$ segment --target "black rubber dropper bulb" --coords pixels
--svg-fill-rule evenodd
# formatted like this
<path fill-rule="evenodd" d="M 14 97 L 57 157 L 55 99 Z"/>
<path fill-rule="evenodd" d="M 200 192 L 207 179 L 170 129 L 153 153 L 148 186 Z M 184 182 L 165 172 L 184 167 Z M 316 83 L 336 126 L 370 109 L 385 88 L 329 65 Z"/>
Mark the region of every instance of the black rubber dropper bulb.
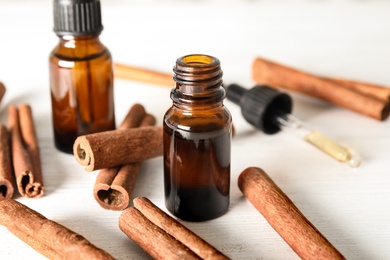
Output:
<path fill-rule="evenodd" d="M 271 134 L 276 133 L 282 129 L 282 127 L 293 131 L 300 136 L 307 142 L 341 162 L 348 163 L 351 167 L 356 167 L 360 165 L 361 159 L 359 155 L 329 139 L 317 131 L 306 126 L 302 121 L 291 115 L 292 105 L 292 100 L 290 96 L 275 89 L 264 85 L 258 85 L 248 90 L 236 84 L 232 84 L 226 87 L 226 91 L 227 99 L 240 106 L 243 117 L 253 126 L 267 134 Z"/>
<path fill-rule="evenodd" d="M 273 134 L 281 130 L 280 124 L 278 123 L 277 118 L 291 113 L 292 109 L 292 100 L 290 96 L 275 89 L 264 85 L 258 85 L 248 90 L 236 84 L 231 84 L 226 87 L 227 99 L 240 106 L 243 117 L 253 126 L 267 134 Z"/>

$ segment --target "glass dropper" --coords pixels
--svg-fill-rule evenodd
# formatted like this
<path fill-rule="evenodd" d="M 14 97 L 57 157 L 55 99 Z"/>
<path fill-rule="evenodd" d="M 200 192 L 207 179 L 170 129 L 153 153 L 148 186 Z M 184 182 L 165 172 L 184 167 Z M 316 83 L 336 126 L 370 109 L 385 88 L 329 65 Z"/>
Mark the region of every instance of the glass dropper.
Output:
<path fill-rule="evenodd" d="M 340 162 L 347 163 L 352 167 L 358 167 L 361 162 L 361 157 L 355 153 L 332 140 L 322 134 L 316 130 L 310 128 L 304 123 L 300 120 L 294 116 L 290 114 L 284 114 L 276 117 L 275 119 L 283 129 L 292 131 L 300 137 L 306 141 L 311 144 Z"/>
<path fill-rule="evenodd" d="M 243 117 L 251 124 L 260 130 L 267 134 L 272 134 L 284 129 L 292 131 L 301 138 L 335 159 L 341 162 L 346 163 L 352 167 L 358 167 L 361 162 L 361 157 L 347 148 L 346 148 L 313 129 L 291 114 L 292 106 L 292 100 L 290 96 L 275 89 L 267 86 L 256 86 L 248 90 L 236 84 L 232 84 L 226 87 L 227 95 L 227 99 L 240 106 Z"/>

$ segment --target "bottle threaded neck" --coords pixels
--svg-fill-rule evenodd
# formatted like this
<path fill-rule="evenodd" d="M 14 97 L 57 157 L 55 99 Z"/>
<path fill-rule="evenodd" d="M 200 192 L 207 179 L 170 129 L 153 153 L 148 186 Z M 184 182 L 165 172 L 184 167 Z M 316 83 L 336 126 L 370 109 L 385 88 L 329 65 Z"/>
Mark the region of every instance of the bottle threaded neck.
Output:
<path fill-rule="evenodd" d="M 183 95 L 187 96 L 205 98 L 211 96 L 215 96 L 222 88 L 222 100 L 225 95 L 225 93 L 222 87 L 222 76 L 223 74 L 221 69 L 220 62 L 217 58 L 211 56 L 200 54 L 193 54 L 184 56 L 177 59 L 176 64 L 173 69 L 174 73 L 174 80 L 176 83 L 176 91 Z"/>

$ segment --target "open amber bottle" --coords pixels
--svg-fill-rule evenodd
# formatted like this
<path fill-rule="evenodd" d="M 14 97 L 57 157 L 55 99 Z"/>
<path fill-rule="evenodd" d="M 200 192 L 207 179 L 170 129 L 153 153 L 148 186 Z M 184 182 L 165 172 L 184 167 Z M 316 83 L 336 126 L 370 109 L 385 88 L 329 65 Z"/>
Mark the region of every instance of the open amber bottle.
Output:
<path fill-rule="evenodd" d="M 50 68 L 50 81 L 52 108 L 52 114 L 55 144 L 58 149 L 72 154 L 74 141 L 78 136 L 91 133 L 115 129 L 113 87 L 113 76 L 112 61 L 110 52 L 100 41 L 99 36 L 102 30 L 100 4 L 100 0 L 54 0 L 54 30 L 59 38 L 59 43 L 52 51 L 49 58 Z"/>
<path fill-rule="evenodd" d="M 219 59 L 205 55 L 189 55 L 177 59 L 174 69 L 176 86 L 171 92 L 172 106 L 166 113 L 164 117 L 164 131 L 163 135 L 164 145 L 164 167 L 165 201 L 167 209 L 176 216 L 184 220 L 193 221 L 204 221 L 218 217 L 225 213 L 229 206 L 230 170 L 230 158 L 232 125 L 231 114 L 224 105 L 225 91 L 222 85 L 222 72 Z"/>

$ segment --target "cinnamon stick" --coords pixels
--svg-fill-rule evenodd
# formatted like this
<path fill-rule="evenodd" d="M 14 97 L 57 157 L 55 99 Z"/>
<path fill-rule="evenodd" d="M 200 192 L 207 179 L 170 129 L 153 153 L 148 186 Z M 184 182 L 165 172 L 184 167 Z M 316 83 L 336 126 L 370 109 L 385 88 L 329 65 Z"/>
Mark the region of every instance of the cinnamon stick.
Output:
<path fill-rule="evenodd" d="M 375 84 L 369 83 L 350 80 L 338 78 L 325 78 L 327 77 L 323 78 L 323 79 L 334 82 L 335 83 L 351 89 L 366 95 L 371 96 L 380 100 L 381 100 L 386 103 L 386 102 L 390 102 L 390 88 L 383 86 Z"/>
<path fill-rule="evenodd" d="M 134 104 L 130 109 L 118 129 L 125 129 L 139 127 L 142 122 L 143 118 L 146 116 L 146 112 L 144 107 L 140 104 Z"/>
<path fill-rule="evenodd" d="M 172 75 L 147 69 L 143 68 L 133 67 L 135 66 L 126 65 L 118 63 L 114 63 L 114 76 L 117 78 L 122 79 L 139 81 L 153 84 L 166 86 L 173 87 L 175 86 L 175 82 L 173 81 L 173 77 Z"/>
<path fill-rule="evenodd" d="M 229 258 L 191 231 L 157 207 L 148 198 L 140 197 L 133 200 L 134 206 L 127 209 L 123 212 L 119 218 L 119 226 L 122 231 L 152 257 L 156 259 L 186 259 L 187 257 L 190 259 L 229 259 Z"/>
<path fill-rule="evenodd" d="M 0 202 L 0 224 L 6 227 L 9 231 L 43 255 L 50 259 L 115 259 L 106 252 L 98 248 L 92 244 L 82 236 L 63 226 L 53 221 L 48 219 L 42 215 L 26 206 L 12 199 L 6 199 Z"/>
<path fill-rule="evenodd" d="M 39 151 L 31 110 L 30 106 L 23 104 L 18 109 L 14 105 L 9 106 L 9 127 L 11 135 L 12 159 L 15 177 L 19 193 L 24 197 L 33 198 L 38 198 L 43 196 L 44 190 Z"/>
<path fill-rule="evenodd" d="M 238 181 L 238 185 L 240 189 L 246 197 L 264 217 L 274 229 L 287 243 L 297 254 L 301 259 L 345 259 L 342 255 L 316 228 L 299 210 L 293 203 L 262 169 L 254 167 L 249 167 L 240 174 Z"/>
<path fill-rule="evenodd" d="M 134 206 L 137 209 L 149 220 L 154 224 L 163 230 L 186 246 L 192 251 L 196 254 L 202 259 L 230 259 L 200 237 L 184 226 L 179 222 L 167 214 L 155 205 L 148 199 L 144 197 L 138 197 L 133 200 Z"/>
<path fill-rule="evenodd" d="M 5 95 L 6 89 L 3 83 L 1 81 L 0 84 L 0 104 L 1 102 L 1 101 L 4 95 Z"/>
<path fill-rule="evenodd" d="M 134 188 L 139 171 L 141 166 L 141 162 L 138 162 L 116 167 L 104 169 L 99 172 L 94 187 L 94 198 L 102 208 L 114 210 L 122 210 L 128 207 L 131 195 Z M 154 125 L 156 120 L 151 114 L 147 114 L 143 106 L 139 104 L 135 104 L 129 111 L 119 129 L 123 129 L 130 128 Z"/>
<path fill-rule="evenodd" d="M 155 225 L 149 220 L 139 211 L 135 207 L 130 207 L 121 214 L 119 218 L 119 226 L 122 231 L 139 246 L 154 259 L 170 259 L 174 260 L 189 259 L 200 259 L 198 256 L 181 243 L 160 228 Z"/>
<path fill-rule="evenodd" d="M 141 161 L 163 155 L 162 126 L 144 126 L 146 127 L 127 129 L 119 129 L 81 136 L 76 139 L 73 147 L 75 159 L 83 166 L 85 166 L 85 170 L 90 172 L 91 171 L 123 165 Z"/>
<path fill-rule="evenodd" d="M 0 125 L 0 200 L 12 198 L 14 191 L 13 178 L 11 158 L 10 153 L 11 153 L 10 148 L 9 135 L 7 129 L 4 125 Z"/>
<path fill-rule="evenodd" d="M 373 88 L 369 85 L 360 84 L 360 87 L 353 88 L 345 82 L 334 80 L 330 80 L 318 77 L 314 75 L 307 73 L 273 62 L 260 58 L 256 58 L 253 63 L 252 71 L 254 80 L 259 83 L 287 89 L 303 93 L 327 101 L 331 103 L 371 117 L 378 120 L 383 120 L 387 118 L 390 113 L 390 102 L 379 99 L 373 93 L 377 92 L 377 88 Z M 358 90 L 360 88 L 365 90 L 364 91 Z M 365 94 L 369 91 L 369 95 Z"/>

